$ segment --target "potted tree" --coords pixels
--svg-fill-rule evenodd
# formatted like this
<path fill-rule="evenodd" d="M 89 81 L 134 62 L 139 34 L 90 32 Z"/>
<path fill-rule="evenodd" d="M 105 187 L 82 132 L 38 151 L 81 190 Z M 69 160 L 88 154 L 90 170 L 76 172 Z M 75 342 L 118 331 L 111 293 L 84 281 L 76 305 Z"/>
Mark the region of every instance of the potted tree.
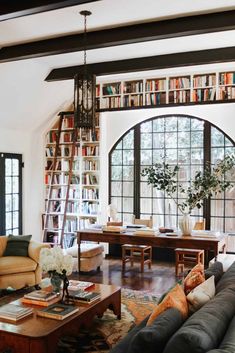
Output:
<path fill-rule="evenodd" d="M 185 189 L 178 181 L 178 175 L 180 168 L 178 165 L 173 167 L 165 163 L 157 164 L 143 169 L 141 175 L 147 178 L 147 182 L 158 190 L 165 191 L 168 196 L 176 203 L 178 210 L 182 213 L 182 217 L 178 223 L 183 235 L 187 235 L 191 234 L 192 226 L 190 215 L 192 211 L 195 207 L 202 208 L 203 200 L 222 192 L 232 187 L 233 183 L 225 179 L 225 177 L 235 164 L 235 155 L 227 155 L 223 160 L 219 162 L 213 167 L 208 163 L 204 169 L 204 171 L 197 171 L 194 178 L 188 182 L 188 186 Z M 176 197 L 175 194 L 177 190 L 184 196 L 184 201 L 180 202 Z"/>

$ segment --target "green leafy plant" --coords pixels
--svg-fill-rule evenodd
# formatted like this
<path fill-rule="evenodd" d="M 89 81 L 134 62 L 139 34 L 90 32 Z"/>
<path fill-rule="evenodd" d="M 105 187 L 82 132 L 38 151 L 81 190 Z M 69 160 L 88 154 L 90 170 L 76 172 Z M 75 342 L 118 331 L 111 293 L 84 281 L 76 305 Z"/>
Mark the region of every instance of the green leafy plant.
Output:
<path fill-rule="evenodd" d="M 208 163 L 204 169 L 204 171 L 196 171 L 194 179 L 190 180 L 187 188 L 183 187 L 182 184 L 178 183 L 178 175 L 180 168 L 178 165 L 173 167 L 165 163 L 160 164 L 158 163 L 150 167 L 144 168 L 141 174 L 142 176 L 147 177 L 147 182 L 158 190 L 165 191 L 166 193 L 176 204 L 181 213 L 185 214 L 189 213 L 190 214 L 195 207 L 202 208 L 203 200 L 222 192 L 232 187 L 233 183 L 225 179 L 225 175 L 235 166 L 235 155 L 227 155 L 224 160 L 219 162 L 217 165 L 213 167 Z M 177 190 L 182 195 L 184 200 L 180 203 L 175 194 Z"/>

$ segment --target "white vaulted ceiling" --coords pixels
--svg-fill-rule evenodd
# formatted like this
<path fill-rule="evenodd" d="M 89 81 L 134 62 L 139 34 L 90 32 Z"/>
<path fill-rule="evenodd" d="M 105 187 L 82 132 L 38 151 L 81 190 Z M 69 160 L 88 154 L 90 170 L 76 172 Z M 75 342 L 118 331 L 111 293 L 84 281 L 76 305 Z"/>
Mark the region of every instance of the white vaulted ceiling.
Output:
<path fill-rule="evenodd" d="M 235 0 L 217 0 L 209 1 L 199 0 L 192 2 L 185 0 L 118 0 L 105 0 L 95 2 L 13 19 L 0 22 L 0 47 L 7 46 L 65 35 L 83 32 L 83 19 L 79 14 L 80 10 L 87 9 L 93 13 L 88 19 L 88 30 L 94 30 L 117 27 L 123 25 L 160 20 L 170 18 L 235 9 Z M 34 130 L 38 128 L 72 101 L 73 91 L 73 81 L 45 82 L 45 78 L 53 68 L 74 65 L 79 65 L 83 63 L 83 52 L 78 52 L 10 62 L 0 64 L 0 127 L 7 128 Z M 222 47 L 235 46 L 235 30 L 162 40 L 91 50 L 87 52 L 88 62 L 92 63 L 163 54 Z"/>

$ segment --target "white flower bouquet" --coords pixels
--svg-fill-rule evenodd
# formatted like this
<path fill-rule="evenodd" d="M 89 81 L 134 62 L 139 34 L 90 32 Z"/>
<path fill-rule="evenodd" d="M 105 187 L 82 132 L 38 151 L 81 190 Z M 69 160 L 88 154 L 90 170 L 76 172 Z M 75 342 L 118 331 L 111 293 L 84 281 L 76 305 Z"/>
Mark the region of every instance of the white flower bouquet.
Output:
<path fill-rule="evenodd" d="M 66 275 L 70 275 L 72 273 L 73 263 L 73 259 L 71 255 L 64 255 L 63 250 L 59 247 L 54 247 L 49 249 L 47 248 L 43 248 L 40 253 L 40 256 L 39 263 L 41 267 L 43 272 L 46 272 L 51 276 L 56 273 L 62 277 Z"/>

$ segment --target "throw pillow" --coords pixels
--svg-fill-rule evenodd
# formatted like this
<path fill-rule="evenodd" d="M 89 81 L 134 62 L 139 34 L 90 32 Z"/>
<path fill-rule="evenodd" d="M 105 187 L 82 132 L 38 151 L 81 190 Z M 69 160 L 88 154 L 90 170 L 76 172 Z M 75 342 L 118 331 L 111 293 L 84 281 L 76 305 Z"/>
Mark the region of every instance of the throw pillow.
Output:
<path fill-rule="evenodd" d="M 190 312 L 194 312 L 204 305 L 206 303 L 215 296 L 215 285 L 214 276 L 212 276 L 204 282 L 199 285 L 195 288 L 187 295 L 187 299 L 190 304 Z"/>
<path fill-rule="evenodd" d="M 9 235 L 8 237 L 6 249 L 5 250 L 3 256 L 28 256 L 28 249 L 29 243 L 31 239 L 32 235 L 19 236 Z"/>
<path fill-rule="evenodd" d="M 139 330 L 131 339 L 127 353 L 141 353 L 145 352 L 152 353 L 162 353 L 167 342 L 183 323 L 183 319 L 181 314 L 179 310 L 175 308 L 171 308 L 166 310 L 157 317 L 150 326 L 147 326 Z"/>
<path fill-rule="evenodd" d="M 190 292 L 197 286 L 203 282 L 205 281 L 204 272 L 204 268 L 202 264 L 198 264 L 189 272 L 184 281 L 184 290 L 186 295 Z"/>
<path fill-rule="evenodd" d="M 181 313 L 184 319 L 186 319 L 188 315 L 188 306 L 186 297 L 184 291 L 181 286 L 178 283 L 165 297 L 161 303 L 154 309 L 148 320 L 147 325 L 147 326 L 152 324 L 153 322 L 157 317 L 159 315 L 164 311 L 169 308 L 173 307 L 179 310 Z"/>

